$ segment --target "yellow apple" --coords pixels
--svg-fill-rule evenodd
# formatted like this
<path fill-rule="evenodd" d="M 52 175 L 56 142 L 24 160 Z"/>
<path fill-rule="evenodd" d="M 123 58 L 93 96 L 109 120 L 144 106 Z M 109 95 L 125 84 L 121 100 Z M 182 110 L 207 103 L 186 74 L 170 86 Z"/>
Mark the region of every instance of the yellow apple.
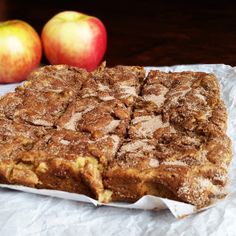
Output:
<path fill-rule="evenodd" d="M 24 80 L 31 71 L 39 65 L 41 59 L 42 53 L 42 48 L 40 38 L 34 29 L 30 25 L 23 21 L 17 20 L 12 20 L 4 22 L 0 22 L 0 83 L 7 83 L 18 82 Z"/>

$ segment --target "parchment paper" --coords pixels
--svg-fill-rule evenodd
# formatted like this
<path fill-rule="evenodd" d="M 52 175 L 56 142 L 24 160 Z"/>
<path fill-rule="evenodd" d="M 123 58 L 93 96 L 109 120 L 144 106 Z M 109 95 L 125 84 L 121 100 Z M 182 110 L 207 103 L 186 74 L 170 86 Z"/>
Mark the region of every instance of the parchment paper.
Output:
<path fill-rule="evenodd" d="M 202 71 L 214 73 L 219 80 L 222 92 L 222 97 L 228 109 L 229 118 L 228 123 L 228 134 L 231 138 L 233 142 L 233 150 L 234 156 L 230 171 L 230 177 L 229 194 L 227 198 L 218 202 L 209 209 L 195 215 L 196 209 L 191 205 L 166 199 L 159 198 L 152 196 L 145 196 L 134 204 L 120 203 L 115 203 L 105 204 L 113 207 L 93 207 L 101 205 L 97 201 L 82 195 L 50 190 L 38 190 L 20 186 L 0 185 L 5 188 L 0 189 L 0 235 L 94 235 L 109 235 L 113 234 L 118 235 L 183 235 L 236 235 L 236 202 L 236 177 L 235 175 L 236 163 L 235 159 L 236 137 L 236 68 L 221 64 L 215 65 L 185 65 L 169 67 L 146 67 L 147 70 L 152 69 L 158 69 L 164 71 Z M 17 84 L 11 85 L 0 85 L 0 95 L 13 90 Z M 176 220 L 170 213 L 170 212 L 177 218 L 181 218 L 187 215 L 194 214 L 182 220 Z M 26 193 L 7 189 L 8 187 L 32 193 Z M 126 208 L 142 209 L 143 210 L 131 210 Z M 41 195 L 50 195 L 58 198 L 49 197 Z M 167 208 L 170 210 L 156 211 Z M 88 202 L 93 204 L 86 204 L 81 202 Z M 148 210 L 156 210 L 154 211 L 144 211 L 143 209 Z"/>

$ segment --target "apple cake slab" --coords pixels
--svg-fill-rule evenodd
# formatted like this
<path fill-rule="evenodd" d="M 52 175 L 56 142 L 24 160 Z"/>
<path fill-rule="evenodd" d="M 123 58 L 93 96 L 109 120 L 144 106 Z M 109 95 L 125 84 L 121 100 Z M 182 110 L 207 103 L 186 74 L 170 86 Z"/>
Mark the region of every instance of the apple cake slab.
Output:
<path fill-rule="evenodd" d="M 158 71 L 150 71 L 146 78 L 144 68 L 135 66 L 117 66 L 109 69 L 103 64 L 95 71 L 90 73 L 78 68 L 61 65 L 43 67 L 32 73 L 24 84 L 18 87 L 14 93 L 10 93 L 0 98 L 0 183 L 22 185 L 37 188 L 60 190 L 83 194 L 103 202 L 118 201 L 124 201 L 133 202 L 147 194 L 190 203 L 200 208 L 211 204 L 215 199 L 225 197 L 224 188 L 227 182 L 228 169 L 232 156 L 230 139 L 226 136 L 227 113 L 223 102 L 220 97 L 220 88 L 214 75 L 201 72 L 166 73 Z"/>

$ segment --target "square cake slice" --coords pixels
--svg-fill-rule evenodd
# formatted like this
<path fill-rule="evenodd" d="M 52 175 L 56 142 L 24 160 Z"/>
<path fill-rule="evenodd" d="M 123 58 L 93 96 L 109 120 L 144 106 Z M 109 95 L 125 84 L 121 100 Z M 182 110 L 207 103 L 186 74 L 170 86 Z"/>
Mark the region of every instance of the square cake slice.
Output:
<path fill-rule="evenodd" d="M 83 98 L 77 97 L 68 107 L 66 111 L 60 118 L 57 123 L 58 129 L 62 128 L 71 130 L 90 133 L 94 139 L 99 138 L 105 135 L 110 134 L 115 134 L 123 138 L 125 134 L 128 127 L 131 116 L 131 108 L 125 106 L 120 100 L 116 99 L 111 100 L 107 101 L 102 101 L 95 97 L 91 97 Z"/>
<path fill-rule="evenodd" d="M 64 65 L 59 65 L 55 66 L 47 66 L 34 71 L 24 83 L 16 89 L 16 93 L 11 93 L 5 96 L 1 99 L 0 106 L 4 108 L 3 111 L 8 118 L 21 122 L 26 122 L 33 125 L 38 125 L 48 127 L 53 127 L 58 118 L 64 113 L 68 105 L 79 92 L 82 86 L 83 82 L 87 79 L 88 73 L 85 71 L 77 68 Z"/>
<path fill-rule="evenodd" d="M 108 101 L 112 100 L 117 99 L 123 102 L 127 106 L 132 106 L 138 96 L 145 77 L 145 71 L 143 67 L 135 66 L 118 66 L 111 68 L 105 67 L 105 64 L 102 64 L 97 70 L 90 74 L 89 78 L 83 85 L 83 87 L 80 93 L 80 97 L 84 98 L 89 97 L 96 97 L 102 101 Z"/>
<path fill-rule="evenodd" d="M 147 194 L 174 199 L 187 202 L 200 207 L 210 204 L 212 200 L 224 196 L 223 190 L 227 180 L 228 167 L 232 156 L 230 139 L 225 135 L 227 118 L 226 109 L 220 97 L 220 91 L 215 75 L 197 72 L 166 73 L 158 71 L 151 71 L 148 75 L 142 90 L 141 96 L 135 104 L 133 115 L 128 132 L 128 137 L 119 150 L 115 159 L 111 161 L 104 179 L 106 187 L 113 191 L 113 199 L 117 200 L 134 201 Z"/>
<path fill-rule="evenodd" d="M 25 146 L 29 143 L 28 139 L 23 143 L 15 142 L 15 136 L 9 139 L 13 145 L 9 156 L 4 157 L 4 152 L 8 146 L 9 142 L 4 145 L 0 145 L 4 147 L 1 154 L 0 171 L 0 181 L 4 183 L 13 184 L 25 185 L 30 187 L 52 189 L 83 194 L 97 199 L 102 202 L 110 201 L 111 191 L 104 188 L 102 177 L 104 167 L 109 159 L 113 159 L 118 148 L 118 142 L 119 138 L 114 135 L 105 136 L 95 141 L 91 140 L 89 136 L 82 133 L 63 129 L 65 130 L 50 130 L 43 136 L 35 142 L 30 142 L 31 146 Z"/>

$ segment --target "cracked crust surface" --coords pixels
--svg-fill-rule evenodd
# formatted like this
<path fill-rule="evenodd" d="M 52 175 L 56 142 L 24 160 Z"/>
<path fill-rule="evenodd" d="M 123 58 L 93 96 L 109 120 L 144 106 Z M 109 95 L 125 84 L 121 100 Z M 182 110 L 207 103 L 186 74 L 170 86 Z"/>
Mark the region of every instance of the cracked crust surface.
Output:
<path fill-rule="evenodd" d="M 106 182 L 108 186 L 113 192 L 113 197 L 126 199 L 129 184 L 124 183 L 137 177 L 137 179 L 130 184 L 137 190 L 129 193 L 128 200 L 134 201 L 146 194 L 153 194 L 156 190 L 162 196 L 172 197 L 173 194 L 177 198 L 201 207 L 210 204 L 213 198 L 222 197 L 224 194 L 222 190 L 226 183 L 227 177 L 227 169 L 231 159 L 231 142 L 225 133 L 226 129 L 227 116 L 225 107 L 223 103 L 220 99 L 220 92 L 218 83 L 214 75 L 199 72 L 165 73 L 158 71 L 151 71 L 148 75 L 139 100 L 135 103 L 132 118 L 128 132 L 129 137 L 119 150 L 116 156 L 112 161 L 108 169 Z M 115 179 L 119 179 L 116 187 L 113 188 Z M 166 192 L 162 190 L 166 188 Z"/>
<path fill-rule="evenodd" d="M 141 67 L 129 66 L 119 66 L 112 68 L 108 68 L 103 65 L 92 73 L 73 67 L 61 65 L 57 66 L 46 66 L 32 73 L 24 84 L 16 89 L 16 92 L 7 94 L 0 99 L 0 182 L 11 184 L 20 184 L 32 187 L 54 189 L 85 194 L 104 202 L 112 201 L 135 201 L 141 197 L 148 194 L 159 196 L 186 202 L 202 207 L 208 205 L 216 198 L 224 197 L 223 189 L 227 181 L 228 166 L 231 160 L 231 143 L 226 134 L 227 114 L 225 106 L 220 98 L 220 91 L 218 83 L 214 75 L 200 72 L 165 73 L 158 71 L 151 71 L 145 80 L 145 70 Z"/>

